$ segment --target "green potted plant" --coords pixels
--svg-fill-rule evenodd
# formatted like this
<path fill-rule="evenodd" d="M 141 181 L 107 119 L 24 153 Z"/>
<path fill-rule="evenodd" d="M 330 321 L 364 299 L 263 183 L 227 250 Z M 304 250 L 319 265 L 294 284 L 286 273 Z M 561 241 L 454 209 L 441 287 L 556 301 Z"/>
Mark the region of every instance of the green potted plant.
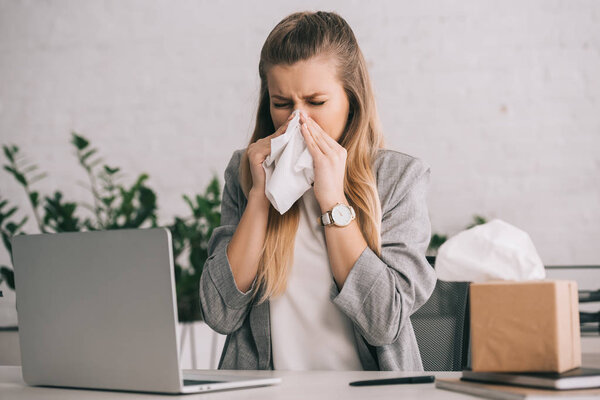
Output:
<path fill-rule="evenodd" d="M 71 142 L 75 147 L 77 160 L 88 176 L 92 203 L 79 203 L 66 201 L 59 190 L 50 196 L 42 196 L 32 186 L 45 177 L 45 173 L 33 175 L 39 166 L 30 164 L 15 145 L 3 145 L 3 151 L 7 162 L 3 169 L 14 177 L 25 191 L 39 231 L 45 233 L 157 227 L 157 198 L 154 191 L 147 185 L 148 174 L 141 174 L 130 187 L 121 183 L 120 168 L 107 166 L 97 154 L 98 150 L 92 147 L 87 139 L 73 132 Z M 220 223 L 220 183 L 214 176 L 203 194 L 192 196 L 182 195 L 190 210 L 190 215 L 183 217 L 175 216 L 173 222 L 164 226 L 171 230 L 172 238 L 179 322 L 192 322 L 201 320 L 199 301 L 199 282 L 202 268 L 207 257 L 207 245 L 212 232 Z M 10 204 L 0 193 L 0 231 L 3 243 L 12 258 L 10 237 L 24 233 L 23 228 L 29 217 L 24 215 L 20 220 L 15 219 L 19 207 Z M 13 271 L 10 266 L 2 265 L 0 269 L 0 283 L 4 281 L 11 290 L 15 288 Z M 81 208 L 88 210 L 84 218 L 75 213 Z"/>

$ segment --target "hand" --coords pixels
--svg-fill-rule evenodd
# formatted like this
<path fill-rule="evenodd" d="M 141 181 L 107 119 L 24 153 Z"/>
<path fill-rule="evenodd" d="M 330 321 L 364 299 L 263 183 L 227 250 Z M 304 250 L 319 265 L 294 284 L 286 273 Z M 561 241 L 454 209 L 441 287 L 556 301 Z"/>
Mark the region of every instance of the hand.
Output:
<path fill-rule="evenodd" d="M 246 151 L 250 167 L 252 178 L 252 186 L 251 190 L 262 193 L 264 196 L 265 188 L 266 174 L 262 165 L 267 156 L 271 154 L 271 139 L 272 139 L 284 133 L 289 123 L 293 116 L 290 115 L 287 121 L 278 128 L 276 132 L 249 145 Z"/>
<path fill-rule="evenodd" d="M 315 121 L 303 112 L 301 112 L 300 123 L 303 136 L 313 160 L 314 166 L 314 191 L 316 199 L 321 207 L 321 211 L 325 212 L 332 209 L 335 204 L 339 202 L 348 204 L 344 192 L 344 182 L 347 154 L 347 150 L 325 132 L 321 128 Z"/>

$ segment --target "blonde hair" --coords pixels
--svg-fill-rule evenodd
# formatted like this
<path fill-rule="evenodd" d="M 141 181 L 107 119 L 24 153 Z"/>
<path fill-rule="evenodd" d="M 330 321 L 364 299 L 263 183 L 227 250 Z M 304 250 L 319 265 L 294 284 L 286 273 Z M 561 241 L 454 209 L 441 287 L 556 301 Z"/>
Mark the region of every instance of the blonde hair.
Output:
<path fill-rule="evenodd" d="M 381 221 L 381 207 L 372 165 L 378 150 L 384 147 L 384 141 L 379 122 L 372 88 L 364 58 L 350 27 L 344 19 L 334 12 L 295 12 L 278 23 L 268 36 L 261 50 L 259 69 L 261 84 L 256 123 L 250 144 L 273 133 L 275 129 L 270 113 L 270 99 L 267 83 L 267 72 L 270 66 L 284 64 L 288 65 L 320 55 L 333 56 L 337 63 L 338 78 L 343 86 L 349 101 L 348 121 L 339 142 L 347 150 L 346 173 L 344 181 L 344 191 L 349 203 L 354 207 L 359 227 L 369 247 L 379 256 L 381 251 L 380 225 Z M 295 238 L 299 222 L 299 207 L 297 201 L 283 216 L 270 205 L 266 236 L 258 266 L 257 289 L 254 293 L 263 292 L 258 302 L 263 302 L 270 297 L 282 294 L 286 288 L 288 272 L 292 264 Z M 247 154 L 243 154 L 239 171 L 240 183 L 247 198 L 252 185 L 252 179 Z"/>

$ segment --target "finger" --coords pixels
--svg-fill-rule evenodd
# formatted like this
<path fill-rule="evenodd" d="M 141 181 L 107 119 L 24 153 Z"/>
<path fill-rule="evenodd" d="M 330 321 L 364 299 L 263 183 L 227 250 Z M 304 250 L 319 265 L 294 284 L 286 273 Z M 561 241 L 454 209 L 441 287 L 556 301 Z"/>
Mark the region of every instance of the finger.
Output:
<path fill-rule="evenodd" d="M 305 140 L 307 147 L 313 158 L 315 158 L 324 155 L 324 154 L 320 148 L 315 141 L 314 137 L 312 135 L 309 131 L 307 126 L 305 122 L 304 124 L 301 125 L 301 131 Z"/>
<path fill-rule="evenodd" d="M 322 138 L 326 141 L 330 148 L 335 149 L 337 144 L 338 145 L 340 144 L 336 141 L 322 129 L 318 123 L 313 119 L 309 117 L 308 116 L 308 121 L 317 131 L 322 133 Z"/>
<path fill-rule="evenodd" d="M 309 131 L 312 135 L 315 141 L 323 153 L 326 154 L 330 153 L 333 150 L 329 144 L 325 140 L 323 136 L 328 136 L 318 125 L 315 121 L 309 118 L 306 124 Z"/>
<path fill-rule="evenodd" d="M 302 118 L 301 119 L 302 123 L 307 123 L 310 131 L 313 135 L 317 143 L 323 145 L 326 152 L 327 149 L 334 150 L 335 148 L 328 139 L 332 139 L 320 126 L 317 122 L 306 114 L 302 114 Z"/>
<path fill-rule="evenodd" d="M 339 147 L 343 147 L 340 144 L 329 135 L 321 129 L 321 130 L 323 133 L 323 135 L 322 135 L 325 140 L 333 150 Z M 315 120 L 314 123 L 318 126 L 319 126 L 316 122 Z"/>

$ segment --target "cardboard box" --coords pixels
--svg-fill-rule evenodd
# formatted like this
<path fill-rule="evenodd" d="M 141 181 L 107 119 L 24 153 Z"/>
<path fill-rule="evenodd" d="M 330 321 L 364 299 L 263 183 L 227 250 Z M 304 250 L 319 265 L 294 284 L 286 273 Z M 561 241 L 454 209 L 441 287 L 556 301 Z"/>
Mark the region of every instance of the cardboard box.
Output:
<path fill-rule="evenodd" d="M 494 281 L 483 283 L 472 283 L 470 287 L 471 323 L 471 367 L 473 371 L 517 372 L 536 371 L 562 372 L 581 366 L 581 349 L 577 285 L 575 281 L 546 280 L 521 282 L 507 281 Z"/>

